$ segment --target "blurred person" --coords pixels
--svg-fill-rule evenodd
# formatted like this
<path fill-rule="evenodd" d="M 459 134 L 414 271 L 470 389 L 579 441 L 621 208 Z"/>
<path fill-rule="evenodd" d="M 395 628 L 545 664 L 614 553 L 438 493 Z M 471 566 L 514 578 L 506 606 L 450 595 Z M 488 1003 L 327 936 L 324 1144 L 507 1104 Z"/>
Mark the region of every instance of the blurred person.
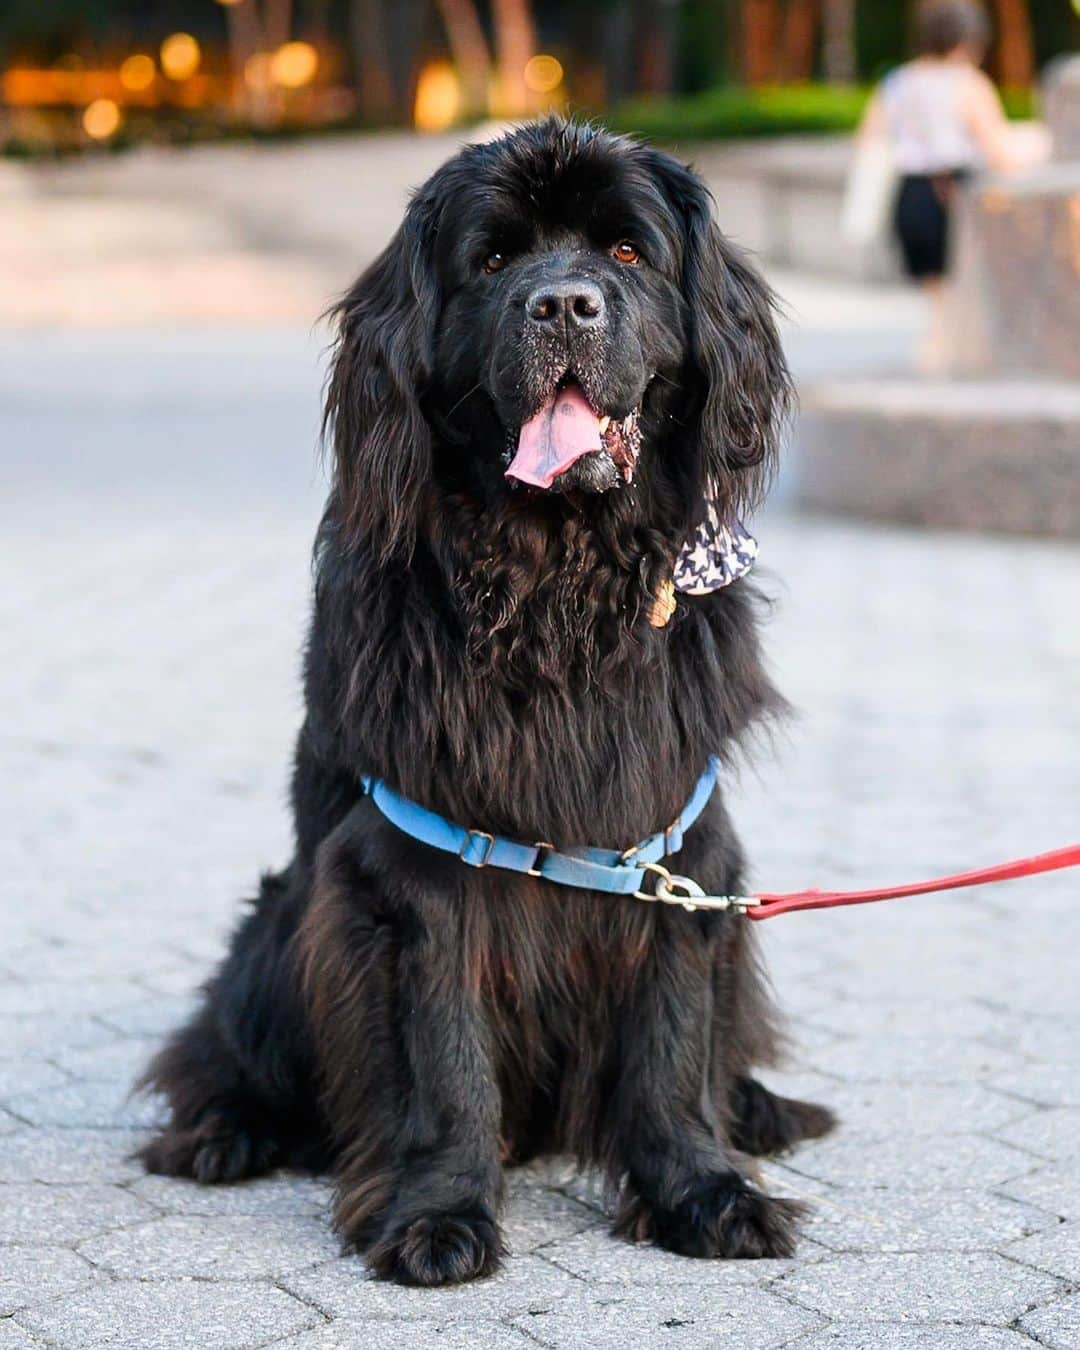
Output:
<path fill-rule="evenodd" d="M 888 75 L 874 93 L 857 134 L 859 152 L 884 150 L 890 162 L 896 188 L 891 221 L 907 274 L 937 300 L 949 261 L 950 215 L 959 187 L 981 168 L 1013 173 L 1044 158 L 1048 149 L 1044 137 L 1009 126 L 994 82 L 979 68 L 990 40 L 990 25 L 984 8 L 973 0 L 928 0 L 917 10 L 914 58 Z M 934 338 L 923 356 L 925 366 L 941 365 Z M 935 314 L 931 332 L 941 329 Z"/>

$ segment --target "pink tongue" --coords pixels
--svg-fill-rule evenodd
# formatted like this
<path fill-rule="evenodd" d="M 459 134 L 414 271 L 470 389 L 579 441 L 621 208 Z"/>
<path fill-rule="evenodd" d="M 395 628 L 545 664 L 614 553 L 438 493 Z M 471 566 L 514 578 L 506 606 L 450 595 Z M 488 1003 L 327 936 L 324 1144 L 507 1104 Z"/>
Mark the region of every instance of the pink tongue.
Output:
<path fill-rule="evenodd" d="M 549 488 L 556 477 L 584 455 L 603 448 L 598 416 L 577 384 L 571 384 L 556 391 L 534 416 L 521 426 L 517 451 L 506 472 L 506 476 L 539 488 Z"/>

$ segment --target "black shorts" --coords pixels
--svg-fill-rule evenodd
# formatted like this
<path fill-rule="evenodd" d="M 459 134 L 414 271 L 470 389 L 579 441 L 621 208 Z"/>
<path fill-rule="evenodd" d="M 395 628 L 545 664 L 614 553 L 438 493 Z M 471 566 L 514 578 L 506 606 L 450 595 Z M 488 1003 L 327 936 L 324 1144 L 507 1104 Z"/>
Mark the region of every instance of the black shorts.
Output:
<path fill-rule="evenodd" d="M 969 176 L 966 170 L 929 175 L 905 175 L 901 179 L 894 215 L 894 226 L 901 248 L 906 271 L 913 278 L 920 279 L 940 277 L 946 272 L 948 261 L 950 205 L 959 183 Z"/>

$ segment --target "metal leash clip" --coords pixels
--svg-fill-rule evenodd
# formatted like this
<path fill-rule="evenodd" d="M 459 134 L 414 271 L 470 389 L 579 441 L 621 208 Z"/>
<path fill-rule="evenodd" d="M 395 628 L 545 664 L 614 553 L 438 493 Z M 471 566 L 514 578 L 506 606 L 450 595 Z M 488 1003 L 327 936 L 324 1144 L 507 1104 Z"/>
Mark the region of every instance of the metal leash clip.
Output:
<path fill-rule="evenodd" d="M 719 896 L 707 894 L 697 882 L 683 875 L 673 874 L 659 863 L 648 862 L 637 864 L 643 871 L 653 873 L 657 878 L 654 891 L 650 894 L 639 889 L 633 893 L 637 899 L 682 906 L 687 912 L 694 912 L 700 909 L 719 911 L 736 910 L 741 913 L 762 903 L 756 896 Z"/>

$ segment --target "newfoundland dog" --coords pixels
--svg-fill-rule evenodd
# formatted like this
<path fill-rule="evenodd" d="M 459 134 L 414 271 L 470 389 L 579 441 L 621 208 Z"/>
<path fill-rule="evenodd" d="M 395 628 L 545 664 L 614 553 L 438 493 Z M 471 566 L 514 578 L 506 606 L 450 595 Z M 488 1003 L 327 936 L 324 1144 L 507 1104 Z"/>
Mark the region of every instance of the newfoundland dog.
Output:
<path fill-rule="evenodd" d="M 195 1017 L 158 1054 L 141 1082 L 168 1097 L 170 1121 L 140 1152 L 149 1171 L 220 1184 L 284 1165 L 333 1171 L 337 1231 L 381 1276 L 423 1286 L 467 1280 L 496 1270 L 505 1251 L 499 1225 L 504 1166 L 561 1150 L 607 1175 L 616 1234 L 699 1258 L 790 1255 L 800 1206 L 759 1189 L 751 1160 L 829 1129 L 827 1110 L 773 1095 L 750 1072 L 774 1054 L 776 1037 L 744 916 L 656 902 L 654 885 L 672 897 L 663 866 L 637 867 L 633 845 L 650 837 L 711 895 L 738 894 L 744 858 L 711 774 L 756 721 L 781 706 L 761 663 L 754 591 L 742 575 L 754 547 L 737 522 L 768 480 L 791 398 L 766 284 L 716 227 L 701 179 L 669 155 L 582 124 L 551 120 L 460 151 L 414 195 L 395 238 L 336 307 L 337 338 L 325 409 L 334 480 L 315 546 L 314 602 L 305 663 L 306 712 L 292 766 L 295 859 L 265 879 Z M 635 872 L 637 897 L 568 884 L 555 864 L 587 845 Z M 419 841 L 408 822 L 419 817 L 463 843 L 456 853 Z M 529 861 L 516 871 L 501 862 L 508 838 Z"/>

